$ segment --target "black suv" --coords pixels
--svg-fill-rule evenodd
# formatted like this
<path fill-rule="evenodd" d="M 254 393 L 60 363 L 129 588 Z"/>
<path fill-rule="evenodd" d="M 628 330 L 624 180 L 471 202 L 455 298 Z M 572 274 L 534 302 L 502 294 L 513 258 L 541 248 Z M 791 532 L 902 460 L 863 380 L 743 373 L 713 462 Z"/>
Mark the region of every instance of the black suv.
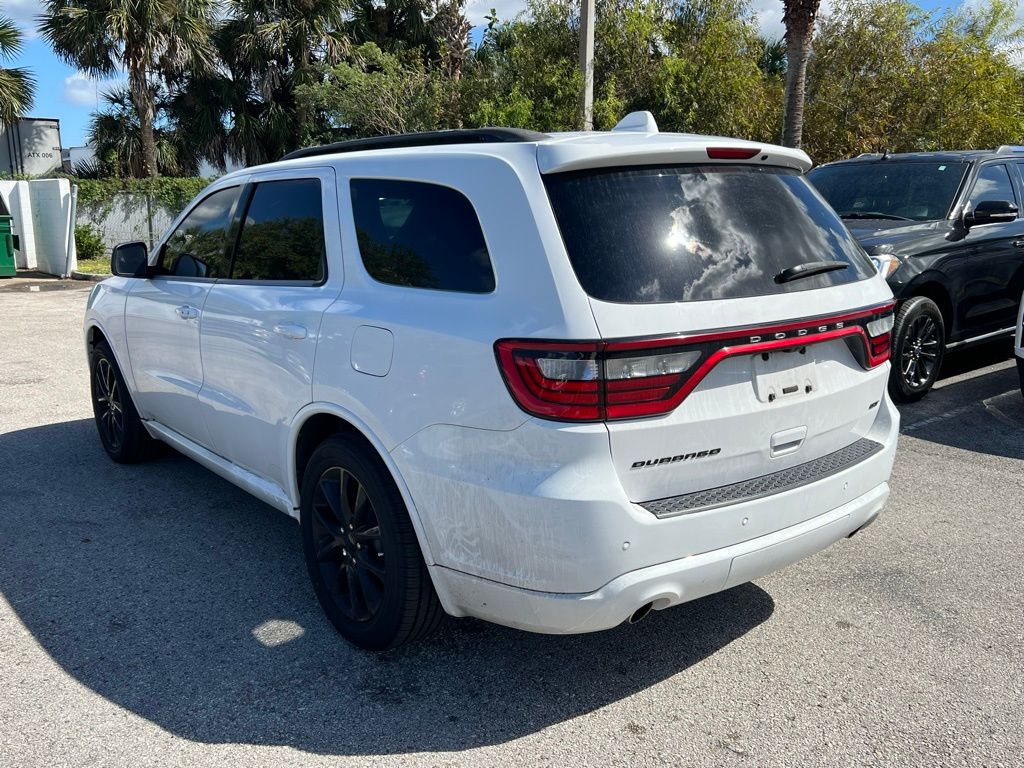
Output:
<path fill-rule="evenodd" d="M 1024 147 L 1001 147 L 997 150 L 867 155 L 819 166 L 808 174 L 811 181 L 845 221 L 886 279 L 899 303 L 893 334 L 890 392 L 896 401 L 909 402 L 923 397 L 935 382 L 946 350 L 1014 333 L 1017 308 L 1024 292 L 1024 221 L 1018 213 L 1024 194 Z"/>

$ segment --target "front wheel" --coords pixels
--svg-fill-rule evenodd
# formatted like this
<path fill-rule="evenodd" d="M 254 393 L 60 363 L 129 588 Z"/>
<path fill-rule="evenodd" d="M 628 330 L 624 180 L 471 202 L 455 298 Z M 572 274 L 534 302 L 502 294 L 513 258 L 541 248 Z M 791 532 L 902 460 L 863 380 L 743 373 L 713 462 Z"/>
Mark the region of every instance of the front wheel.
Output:
<path fill-rule="evenodd" d="M 341 435 L 328 439 L 315 450 L 304 473 L 301 492 L 300 519 L 307 568 L 320 605 L 339 633 L 356 645 L 374 652 L 389 649 L 423 638 L 437 628 L 445 616 L 431 582 L 405 504 L 392 478 L 378 457 L 354 439 Z"/>
<path fill-rule="evenodd" d="M 889 391 L 894 401 L 901 403 L 914 402 L 924 397 L 934 384 L 940 371 L 945 349 L 944 323 L 940 309 L 934 302 L 925 297 L 914 297 L 904 302 L 899 309 L 893 329 L 892 366 L 889 382 Z"/>
<path fill-rule="evenodd" d="M 99 342 L 92 347 L 89 357 L 92 403 L 97 430 L 104 449 L 110 458 L 119 463 L 135 463 L 152 455 L 156 441 L 150 436 L 137 412 L 121 372 L 110 348 L 105 342 Z"/>

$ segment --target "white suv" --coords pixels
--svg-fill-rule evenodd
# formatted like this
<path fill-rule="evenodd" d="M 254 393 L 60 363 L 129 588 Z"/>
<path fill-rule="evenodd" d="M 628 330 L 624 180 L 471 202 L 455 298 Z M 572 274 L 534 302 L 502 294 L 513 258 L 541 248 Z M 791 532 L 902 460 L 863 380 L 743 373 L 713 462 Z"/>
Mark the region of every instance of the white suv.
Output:
<path fill-rule="evenodd" d="M 803 152 L 737 140 L 658 132 L 649 115 L 639 114 L 607 133 L 548 135 L 509 129 L 455 131 L 365 140 L 300 151 L 279 162 L 220 177 L 190 205 L 151 254 L 139 243 L 115 248 L 113 277 L 93 289 L 85 321 L 96 420 L 104 447 L 115 461 L 136 462 L 159 439 L 299 521 L 312 584 L 328 617 L 345 637 L 364 648 L 385 649 L 421 637 L 450 613 L 550 634 L 598 630 L 749 581 L 851 535 L 874 520 L 887 500 L 899 418 L 886 393 L 893 300 L 889 289 L 840 220 L 801 176 L 811 163 Z"/>

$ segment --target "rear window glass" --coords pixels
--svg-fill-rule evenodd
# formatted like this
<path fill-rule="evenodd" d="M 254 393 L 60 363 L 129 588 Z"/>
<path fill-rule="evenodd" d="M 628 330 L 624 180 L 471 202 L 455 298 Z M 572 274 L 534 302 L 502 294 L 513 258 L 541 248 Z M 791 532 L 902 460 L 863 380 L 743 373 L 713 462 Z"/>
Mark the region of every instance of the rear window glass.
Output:
<path fill-rule="evenodd" d="M 807 177 L 840 216 L 852 218 L 886 218 L 925 221 L 942 219 L 948 215 L 967 169 L 967 163 L 920 161 L 877 160 L 823 166 L 810 172 Z"/>
<path fill-rule="evenodd" d="M 750 297 L 820 288 L 863 279 L 875 272 L 844 224 L 797 172 L 779 168 L 722 165 L 700 166 L 689 165 L 578 172 L 545 176 L 546 186 L 572 265 L 585 291 L 595 299 L 623 303 L 656 303 Z M 776 282 L 776 276 L 797 264 L 837 260 L 847 267 L 786 282 Z"/>
<path fill-rule="evenodd" d="M 360 254 L 368 273 L 379 282 L 405 286 L 472 293 L 488 293 L 494 290 L 495 280 L 487 248 L 478 218 L 469 200 L 453 188 L 428 183 L 379 179 L 352 179 L 351 185 L 354 219 Z"/>

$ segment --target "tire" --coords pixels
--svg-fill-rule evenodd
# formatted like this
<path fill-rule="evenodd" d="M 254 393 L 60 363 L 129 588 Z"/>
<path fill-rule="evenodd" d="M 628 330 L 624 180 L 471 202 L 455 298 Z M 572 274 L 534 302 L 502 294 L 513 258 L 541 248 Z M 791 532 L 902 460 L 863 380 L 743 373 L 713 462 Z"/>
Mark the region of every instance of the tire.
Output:
<path fill-rule="evenodd" d="M 150 436 L 137 412 L 121 372 L 110 348 L 104 340 L 92 346 L 89 356 L 91 394 L 94 416 L 100 441 L 108 456 L 116 462 L 126 464 L 136 463 L 150 457 L 158 441 Z"/>
<path fill-rule="evenodd" d="M 383 651 L 422 639 L 437 629 L 446 616 L 432 585 L 406 506 L 386 467 L 373 452 L 351 437 L 338 435 L 325 440 L 312 454 L 302 480 L 300 514 L 304 553 L 310 578 L 320 606 L 339 633 L 352 643 L 367 650 Z"/>
<path fill-rule="evenodd" d="M 914 297 L 904 302 L 900 307 L 894 323 L 892 350 L 892 368 L 889 380 L 889 392 L 894 401 L 901 403 L 915 402 L 925 396 L 934 384 L 940 372 L 945 350 L 945 330 L 941 311 L 933 301 L 925 297 Z"/>

